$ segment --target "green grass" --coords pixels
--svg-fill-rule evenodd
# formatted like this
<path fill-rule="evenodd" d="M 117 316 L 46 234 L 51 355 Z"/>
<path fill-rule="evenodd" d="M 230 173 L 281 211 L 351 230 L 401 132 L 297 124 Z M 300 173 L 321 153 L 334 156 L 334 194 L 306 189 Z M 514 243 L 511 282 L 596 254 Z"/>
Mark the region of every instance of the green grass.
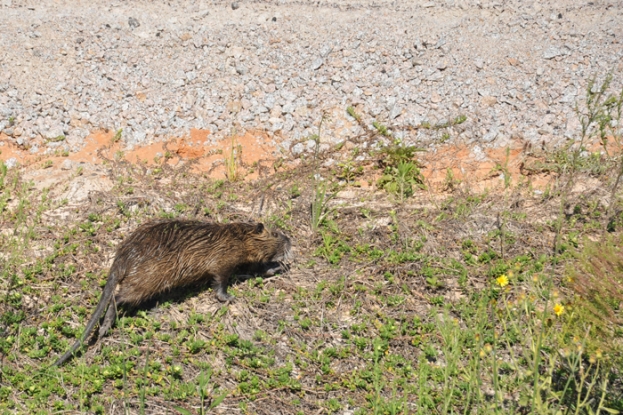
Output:
<path fill-rule="evenodd" d="M 508 229 L 503 259 L 497 234 L 466 230 L 461 241 L 448 238 L 458 221 L 468 226 L 472 219 L 502 207 L 488 194 L 456 196 L 438 208 L 413 214 L 397 201 L 392 212 L 379 211 L 370 200 L 363 214 L 343 215 L 343 207 L 332 212 L 318 229 L 318 238 L 298 241 L 302 251 L 288 279 L 251 279 L 232 288 L 240 299 L 232 306 L 220 306 L 209 291 L 191 290 L 163 298 L 155 309 L 143 309 L 120 318 L 108 337 L 59 369 L 49 365 L 78 337 L 98 299 L 107 270 L 102 264 L 113 249 L 106 241 L 118 238 L 127 224 L 149 219 L 154 209 L 130 209 L 117 202 L 127 195 L 128 186 L 141 191 L 151 178 L 121 180 L 109 199 L 103 198 L 98 209 L 83 208 L 69 224 L 43 223 L 43 214 L 62 205 L 22 182 L 17 174 L 0 168 L 3 198 L 13 201 L 2 210 L 2 220 L 15 232 L 2 233 L 2 282 L 0 410 L 15 413 L 48 413 L 50 402 L 55 411 L 106 413 L 111 405 L 131 413 L 155 413 L 161 406 L 180 413 L 202 414 L 222 406 L 236 413 L 265 413 L 272 404 L 292 413 L 352 411 L 359 414 L 498 413 L 605 413 L 604 408 L 623 409 L 619 371 L 622 332 L 590 325 L 601 312 L 573 295 L 586 295 L 565 282 L 570 265 L 585 264 L 581 275 L 601 275 L 590 267 L 599 251 L 608 267 L 617 269 L 619 239 L 608 239 L 600 249 L 571 236 L 574 231 L 587 236 L 583 223 L 604 207 L 580 210 L 566 221 L 563 241 L 575 239 L 565 254 L 554 258 L 546 247 L 536 248 L 511 235 L 516 227 L 537 239 L 541 232 L 519 208 L 504 212 Z M 219 181 L 202 187 L 188 182 L 188 191 L 170 200 L 170 211 L 182 217 L 216 210 L 221 197 L 246 184 Z M 298 178 L 282 190 L 293 206 L 273 213 L 275 221 L 286 219 L 294 236 L 310 228 L 304 204 L 311 192 Z M 621 314 L 614 297 L 603 296 L 611 319 Z M 370 225 L 387 214 L 390 224 L 380 232 Z M 202 189 L 203 204 L 196 210 L 196 189 Z M 456 214 L 439 216 L 450 208 Z"/>

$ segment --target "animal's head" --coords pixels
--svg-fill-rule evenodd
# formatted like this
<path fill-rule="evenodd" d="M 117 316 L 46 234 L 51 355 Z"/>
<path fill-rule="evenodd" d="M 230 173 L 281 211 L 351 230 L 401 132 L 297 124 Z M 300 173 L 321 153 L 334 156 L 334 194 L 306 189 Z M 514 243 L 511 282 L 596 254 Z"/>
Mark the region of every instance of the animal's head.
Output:
<path fill-rule="evenodd" d="M 258 256 L 257 260 L 260 262 L 276 262 L 283 263 L 288 261 L 291 257 L 292 245 L 290 238 L 284 234 L 278 231 L 268 229 L 261 223 L 253 224 L 250 230 L 251 243 L 248 247 L 257 252 Z"/>

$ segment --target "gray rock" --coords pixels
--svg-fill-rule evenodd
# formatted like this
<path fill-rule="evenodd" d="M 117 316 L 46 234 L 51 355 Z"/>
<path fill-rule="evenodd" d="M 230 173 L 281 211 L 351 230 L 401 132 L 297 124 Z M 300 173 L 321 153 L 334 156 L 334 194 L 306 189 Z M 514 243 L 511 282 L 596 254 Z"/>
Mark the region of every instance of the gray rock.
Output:
<path fill-rule="evenodd" d="M 7 168 L 10 169 L 11 169 L 17 166 L 17 159 L 14 157 L 7 159 L 4 163 Z"/>
<path fill-rule="evenodd" d="M 476 145 L 472 147 L 471 153 L 475 160 L 481 162 L 481 161 L 485 161 L 487 158 L 486 154 L 484 152 L 480 146 Z"/>
<path fill-rule="evenodd" d="M 333 46 L 330 44 L 326 44 L 321 48 L 320 52 L 320 56 L 323 58 L 326 58 L 332 51 L 333 50 Z M 313 68 L 316 69 L 318 68 Z"/>
<path fill-rule="evenodd" d="M 303 144 L 302 143 L 298 143 L 292 147 L 291 151 L 294 156 L 299 155 L 303 152 L 305 148 Z"/>
<path fill-rule="evenodd" d="M 497 128 L 493 128 L 483 136 L 482 139 L 483 142 L 489 143 L 493 142 L 496 138 L 498 136 L 499 132 Z"/>
<path fill-rule="evenodd" d="M 253 121 L 255 119 L 255 115 L 249 111 L 247 110 L 245 110 L 241 112 L 239 116 L 242 121 L 247 122 Z"/>
<path fill-rule="evenodd" d="M 133 136 L 133 142 L 137 144 L 141 144 L 145 143 L 146 139 L 146 132 L 141 130 L 136 130 L 138 131 L 134 131 Z"/>
<path fill-rule="evenodd" d="M 444 75 L 440 72 L 434 72 L 426 78 L 429 81 L 439 81 L 443 79 L 444 77 Z"/>
<path fill-rule="evenodd" d="M 543 54 L 543 58 L 549 60 L 562 55 L 565 53 L 562 50 L 554 46 L 550 46 Z"/>
<path fill-rule="evenodd" d="M 306 150 L 309 152 L 314 151 L 316 147 L 317 144 L 315 140 L 309 139 L 311 140 L 307 140 L 306 145 Z"/>
<path fill-rule="evenodd" d="M 135 18 L 133 17 L 129 17 L 128 20 L 128 24 L 130 28 L 134 29 L 139 27 L 140 25 L 139 21 Z"/>
<path fill-rule="evenodd" d="M 391 110 L 396 104 L 397 98 L 393 96 L 390 96 L 386 98 L 386 108 L 387 110 Z"/>
<path fill-rule="evenodd" d="M 69 184 L 68 189 L 63 196 L 63 198 L 68 200 L 70 205 L 78 204 L 88 200 L 89 193 L 93 191 L 109 191 L 112 187 L 112 183 L 109 179 L 100 177 L 100 175 L 91 175 L 89 176 L 80 176 L 73 179 Z"/>
<path fill-rule="evenodd" d="M 271 124 L 271 131 L 274 132 L 278 131 L 283 129 L 284 123 L 284 121 L 280 118 L 273 117 L 268 120 Z"/>
<path fill-rule="evenodd" d="M 389 116 L 389 118 L 393 120 L 394 119 L 398 117 L 402 113 L 402 109 L 399 105 L 395 105 L 391 110 Z"/>
<path fill-rule="evenodd" d="M 73 162 L 71 160 L 67 159 L 65 159 L 61 165 L 60 168 L 63 170 L 71 170 L 73 166 Z"/>
<path fill-rule="evenodd" d="M 233 2 L 231 5 L 232 10 L 237 10 L 240 6 L 238 2 Z"/>
<path fill-rule="evenodd" d="M 324 63 L 324 60 L 320 57 L 319 57 L 312 62 L 311 67 L 312 70 L 316 70 L 320 68 Z"/>
<path fill-rule="evenodd" d="M 291 114 L 293 113 L 295 109 L 294 104 L 290 103 L 286 103 L 282 108 L 282 114 Z"/>
<path fill-rule="evenodd" d="M 63 128 L 60 126 L 55 126 L 45 131 L 43 134 L 44 137 L 49 140 L 61 141 L 65 139 L 65 134 Z"/>
<path fill-rule="evenodd" d="M 577 91 L 574 87 L 569 87 L 564 91 L 564 95 L 559 99 L 559 102 L 562 103 L 573 104 L 577 99 Z"/>
<path fill-rule="evenodd" d="M 264 101 L 264 106 L 270 110 L 271 109 L 275 106 L 276 102 L 275 96 L 272 94 L 267 94 Z"/>

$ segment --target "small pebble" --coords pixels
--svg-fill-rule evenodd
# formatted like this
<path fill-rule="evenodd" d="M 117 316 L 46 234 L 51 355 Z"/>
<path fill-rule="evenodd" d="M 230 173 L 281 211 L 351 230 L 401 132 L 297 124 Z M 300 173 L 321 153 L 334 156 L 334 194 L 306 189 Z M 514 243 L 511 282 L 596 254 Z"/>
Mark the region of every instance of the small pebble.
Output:
<path fill-rule="evenodd" d="M 65 159 L 62 163 L 60 167 L 63 170 L 71 170 L 73 166 L 73 162 L 71 160 L 67 159 Z"/>
<path fill-rule="evenodd" d="M 128 20 L 128 24 L 132 29 L 137 28 L 141 25 L 140 24 L 139 22 L 136 18 L 132 17 L 129 17 Z"/>

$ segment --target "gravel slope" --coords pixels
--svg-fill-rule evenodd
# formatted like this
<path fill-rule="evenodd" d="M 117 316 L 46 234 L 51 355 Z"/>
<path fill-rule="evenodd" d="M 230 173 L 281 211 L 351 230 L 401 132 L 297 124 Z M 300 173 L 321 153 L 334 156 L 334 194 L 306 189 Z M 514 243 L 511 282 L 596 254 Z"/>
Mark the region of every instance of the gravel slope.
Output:
<path fill-rule="evenodd" d="M 323 113 L 330 115 L 323 125 L 323 137 L 335 141 L 361 132 L 344 111 L 352 103 L 369 118 L 396 125 L 416 125 L 424 121 L 434 122 L 465 113 L 469 127 L 453 139 L 474 143 L 474 147 L 507 145 L 514 137 L 533 142 L 555 143 L 578 134 L 579 124 L 573 112 L 574 103 L 584 95 L 583 89 L 592 74 L 602 75 L 612 69 L 619 88 L 623 69 L 623 3 L 615 1 L 391 1 L 238 1 L 173 1 L 157 5 L 153 2 L 30 1 L 0 0 L 0 128 L 6 141 L 14 142 L 38 154 L 60 149 L 78 152 L 90 130 L 124 128 L 123 140 L 129 146 L 188 135 L 190 128 L 209 129 L 215 141 L 235 131 L 258 129 L 269 131 L 276 144 L 297 154 L 306 150 L 305 144 L 292 145 L 315 132 Z"/>

